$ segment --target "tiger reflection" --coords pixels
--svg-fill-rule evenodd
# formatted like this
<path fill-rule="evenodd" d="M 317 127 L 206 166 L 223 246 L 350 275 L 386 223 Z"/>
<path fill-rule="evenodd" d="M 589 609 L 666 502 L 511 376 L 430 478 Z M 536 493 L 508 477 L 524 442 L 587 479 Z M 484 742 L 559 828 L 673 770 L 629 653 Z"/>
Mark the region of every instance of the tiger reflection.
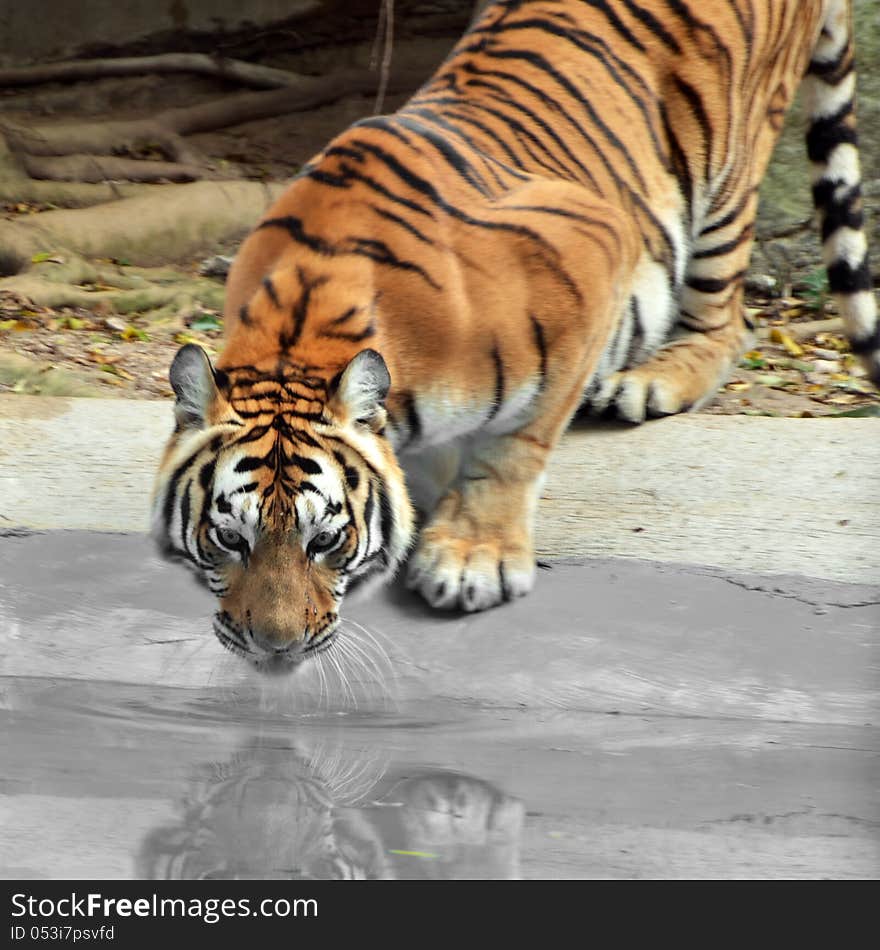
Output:
<path fill-rule="evenodd" d="M 524 814 L 523 803 L 482 780 L 448 771 L 417 771 L 394 775 L 387 772 L 385 763 L 370 757 L 358 759 L 325 752 L 308 756 L 296 750 L 255 746 L 226 763 L 206 767 L 190 785 L 177 822 L 154 830 L 144 839 L 136 859 L 136 876 L 143 879 L 514 879 L 520 877 L 519 850 Z"/>

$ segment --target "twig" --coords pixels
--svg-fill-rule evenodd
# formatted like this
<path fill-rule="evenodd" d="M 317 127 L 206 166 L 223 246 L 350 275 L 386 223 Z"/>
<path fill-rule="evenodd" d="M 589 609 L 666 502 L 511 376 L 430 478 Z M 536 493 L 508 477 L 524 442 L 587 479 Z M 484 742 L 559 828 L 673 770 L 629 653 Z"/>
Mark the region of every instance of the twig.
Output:
<path fill-rule="evenodd" d="M 198 53 L 170 53 L 152 56 L 109 59 L 78 60 L 27 67 L 0 69 L 0 87 L 11 87 L 53 82 L 66 82 L 120 76 L 187 72 L 217 77 L 260 88 L 277 88 L 298 83 L 299 77 L 287 71 L 248 63 L 240 60 L 220 58 Z"/>
<path fill-rule="evenodd" d="M 785 332 L 796 341 L 808 339 L 819 333 L 825 332 L 840 333 L 844 332 L 844 324 L 842 318 L 838 317 L 795 323 L 790 323 L 785 326 Z M 765 340 L 770 338 L 774 330 L 779 329 L 778 327 L 760 327 L 757 331 L 758 339 Z"/>
<path fill-rule="evenodd" d="M 800 221 L 781 226 L 774 229 L 760 230 L 755 237 L 758 242 L 770 241 L 793 236 L 808 230 L 812 227 L 813 222 L 813 218 L 811 217 Z"/>
<path fill-rule="evenodd" d="M 379 42 L 379 34 L 383 33 L 383 52 L 380 70 L 380 79 L 373 110 L 375 115 L 381 112 L 388 86 L 393 48 L 394 10 L 394 0 L 382 0 L 380 15 L 373 55 L 374 61 L 377 55 L 377 49 Z"/>

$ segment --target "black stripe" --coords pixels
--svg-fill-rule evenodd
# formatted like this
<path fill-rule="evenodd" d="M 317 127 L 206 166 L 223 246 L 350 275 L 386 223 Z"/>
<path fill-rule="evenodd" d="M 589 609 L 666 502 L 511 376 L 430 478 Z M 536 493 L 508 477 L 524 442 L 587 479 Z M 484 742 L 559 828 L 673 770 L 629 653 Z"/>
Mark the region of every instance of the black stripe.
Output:
<path fill-rule="evenodd" d="M 177 494 L 178 486 L 182 478 L 187 471 L 194 463 L 200 452 L 195 455 L 186 458 L 173 472 L 168 481 L 167 486 L 166 493 L 163 504 L 163 522 L 167 531 L 169 531 L 172 523 L 175 507 L 177 503 Z"/>
<path fill-rule="evenodd" d="M 299 298 L 293 308 L 292 316 L 293 322 L 291 333 L 282 332 L 280 338 L 282 350 L 292 349 L 298 343 L 304 328 L 311 296 L 315 288 L 327 282 L 328 277 L 309 278 L 301 267 L 297 267 L 297 273 L 302 286 L 302 290 Z"/>
<path fill-rule="evenodd" d="M 367 498 L 364 507 L 363 515 L 365 527 L 365 539 L 364 557 L 368 556 L 370 552 L 371 542 L 371 524 L 375 503 L 373 483 L 369 485 Z"/>
<path fill-rule="evenodd" d="M 433 130 L 412 119 L 410 115 L 421 110 L 411 109 L 406 109 L 396 115 L 398 123 L 411 131 L 416 133 L 432 145 L 440 154 L 446 162 L 461 178 L 478 191 L 485 197 L 490 197 L 492 193 L 484 179 L 469 161 L 445 138 Z M 437 117 L 431 117 L 440 124 L 445 124 L 448 128 L 450 124 Z"/>
<path fill-rule="evenodd" d="M 539 355 L 539 370 L 540 374 L 539 391 L 543 391 L 546 385 L 547 377 L 548 356 L 545 335 L 542 325 L 534 315 L 529 315 L 532 326 L 535 342 Z"/>
<path fill-rule="evenodd" d="M 735 221 L 743 212 L 746 206 L 750 200 L 756 188 L 751 188 L 742 196 L 737 206 L 713 224 L 703 227 L 700 233 L 700 237 L 718 230 L 725 228 Z"/>
<path fill-rule="evenodd" d="M 637 94 L 623 78 L 622 73 L 627 73 L 631 79 L 637 82 L 652 101 L 656 98 L 655 93 L 647 86 L 643 76 L 623 59 L 615 55 L 606 42 L 604 37 L 582 30 L 575 31 L 569 30 L 543 18 L 536 18 L 520 21 L 510 26 L 519 29 L 535 29 L 547 32 L 574 45 L 582 52 L 600 61 L 611 79 L 630 99 L 642 114 L 648 132 L 653 142 L 657 157 L 664 162 L 665 157 L 660 147 L 650 112 L 641 96 Z M 610 131 L 598 121 L 596 112 L 591 117 L 605 132 Z M 633 167 L 638 176 L 637 166 Z"/>
<path fill-rule="evenodd" d="M 342 469 L 346 483 L 350 492 L 356 491 L 360 483 L 360 474 L 356 468 L 348 464 L 346 459 L 342 452 L 334 450 L 333 453 L 335 459 Z"/>
<path fill-rule="evenodd" d="M 353 342 L 361 342 L 372 337 L 376 334 L 375 324 L 371 322 L 367 327 L 360 331 L 356 332 L 343 332 L 323 331 L 320 335 L 324 338 L 338 339 Z"/>
<path fill-rule="evenodd" d="M 832 292 L 846 294 L 872 290 L 872 279 L 867 259 L 866 257 L 861 263 L 854 268 L 846 260 L 837 260 L 827 267 L 829 287 Z"/>
<path fill-rule="evenodd" d="M 318 475 L 322 474 L 323 470 L 319 462 L 296 454 L 285 456 L 285 461 L 289 464 L 293 464 L 305 473 L 309 475 Z"/>
<path fill-rule="evenodd" d="M 331 320 L 329 325 L 336 326 L 343 324 L 352 318 L 362 309 L 358 307 L 350 307 L 339 316 Z"/>
<path fill-rule="evenodd" d="M 624 0 L 625 5 L 632 15 L 638 19 L 651 33 L 672 51 L 678 55 L 682 52 L 681 47 L 675 38 L 652 13 L 639 6 L 632 0 Z"/>
<path fill-rule="evenodd" d="M 867 337 L 851 337 L 850 342 L 853 352 L 858 354 L 873 353 L 880 350 L 880 324 L 877 324 Z M 875 379 L 875 384 L 880 384 L 880 380 Z"/>
<path fill-rule="evenodd" d="M 438 283 L 419 265 L 414 262 L 400 258 L 382 241 L 377 239 L 361 237 L 346 238 L 346 244 L 352 244 L 342 249 L 340 253 L 351 254 L 365 257 L 376 262 L 393 268 L 418 274 L 435 290 L 442 290 L 442 286 Z"/>
<path fill-rule="evenodd" d="M 372 177 L 363 173 L 355 171 L 343 163 L 341 167 L 341 174 L 334 175 L 328 172 L 320 171 L 320 177 L 317 170 L 309 174 L 310 178 L 329 187 L 344 188 L 349 188 L 352 182 L 359 182 L 389 200 L 419 213 L 432 217 L 430 210 L 424 208 L 416 202 L 398 195 Z M 265 222 L 262 226 L 275 221 Z M 331 249 L 324 253 L 332 253 Z"/>
<path fill-rule="evenodd" d="M 847 43 L 835 59 L 822 61 L 816 60 L 811 61 L 807 70 L 807 74 L 820 78 L 829 85 L 837 85 L 852 72 L 854 65 L 851 45 Z"/>
<path fill-rule="evenodd" d="M 592 104 L 564 74 L 558 70 L 541 54 L 530 50 L 520 49 L 488 50 L 487 52 L 492 58 L 511 59 L 521 59 L 551 77 L 585 111 L 592 122 L 626 163 L 643 190 L 647 191 L 647 185 L 640 169 L 629 151 L 613 131 L 602 119 Z M 589 144 L 614 180 L 620 182 L 619 177 L 614 170 L 609 159 L 594 138 L 579 124 L 575 123 L 583 139 Z M 554 24 L 541 25 L 544 21 L 536 20 L 536 27 L 574 41 L 565 31 Z"/>
<path fill-rule="evenodd" d="M 558 113 L 572 125 L 586 142 L 591 145 L 611 178 L 622 192 L 626 192 L 660 235 L 666 248 L 667 256 L 675 256 L 675 245 L 665 228 L 642 197 L 619 176 L 610 161 L 596 144 L 592 137 L 582 128 L 556 100 L 510 73 L 499 71 L 499 75 L 503 75 L 515 84 L 528 87 L 545 105 Z M 518 50 L 486 50 L 486 55 L 500 59 L 517 59 L 524 60 L 549 73 L 581 103 L 585 101 L 567 79 L 547 64 L 546 60 L 536 54 Z M 585 166 L 575 159 L 578 166 L 597 188 L 595 179 Z M 620 146 L 630 165 L 634 162 L 627 150 Z M 659 260 L 665 259 L 651 248 L 651 253 Z"/>
<path fill-rule="evenodd" d="M 180 538 L 183 549 L 193 556 L 188 543 L 188 539 L 191 511 L 191 503 L 190 492 L 194 480 L 190 478 L 185 485 L 182 493 L 180 510 L 181 518 Z"/>
<path fill-rule="evenodd" d="M 392 502 L 387 492 L 384 483 L 379 484 L 380 523 L 381 539 L 382 541 L 381 548 L 386 549 L 393 537 L 395 522 L 395 514 Z"/>
<path fill-rule="evenodd" d="M 272 227 L 278 227 L 286 230 L 293 240 L 320 254 L 332 256 L 333 252 L 332 246 L 317 236 L 307 234 L 304 229 L 302 220 L 292 216 L 268 219 L 260 223 L 257 229 Z"/>
<path fill-rule="evenodd" d="M 433 246 L 434 242 L 427 237 L 423 232 L 397 214 L 381 208 L 376 205 L 370 203 L 370 208 L 378 215 L 384 219 L 392 222 L 402 227 L 418 240 L 429 246 Z"/>
<path fill-rule="evenodd" d="M 705 177 L 709 179 L 711 161 L 713 137 L 712 123 L 707 113 L 702 99 L 696 89 L 678 76 L 674 76 L 674 81 L 676 86 L 687 101 L 693 114 L 700 126 L 705 143 L 706 153 L 706 162 Z"/>
<path fill-rule="evenodd" d="M 829 154 L 840 144 L 857 144 L 857 135 L 854 128 L 842 123 L 853 113 L 853 103 L 850 99 L 835 113 L 831 116 L 813 120 L 808 130 L 806 138 L 808 156 L 811 162 L 826 164 Z"/>
<path fill-rule="evenodd" d="M 489 188 L 488 183 L 483 180 L 482 190 L 483 196 L 491 199 L 498 190 L 504 191 L 510 185 L 500 172 L 527 181 L 529 176 L 510 167 L 482 148 L 468 132 L 460 127 L 461 114 L 450 109 L 434 110 L 425 106 L 417 108 L 410 104 L 405 111 L 407 116 L 416 115 L 430 124 L 438 126 L 462 141 L 468 150 L 482 162 L 492 179 L 496 187 L 494 192 Z M 432 101 L 427 105 L 434 106 Z M 420 104 L 426 100 L 419 100 Z"/>
<path fill-rule="evenodd" d="M 846 188 L 841 198 L 835 197 L 835 193 L 842 183 L 824 179 L 812 186 L 813 204 L 822 214 L 821 234 L 823 243 L 839 229 L 845 227 L 860 231 L 864 224 L 864 215 L 861 203 L 861 189 L 858 183 Z"/>
<path fill-rule="evenodd" d="M 452 217 L 464 223 L 489 230 L 505 231 L 529 238 L 548 252 L 552 258 L 552 269 L 579 302 L 582 296 L 576 284 L 558 262 L 560 257 L 560 252 L 538 232 L 525 226 L 503 221 L 476 218 L 445 201 L 435 187 L 402 164 L 397 157 L 370 143 L 357 143 L 369 151 L 391 171 L 412 188 L 432 200 L 437 207 Z"/>
<path fill-rule="evenodd" d="M 497 118 L 508 126 L 514 134 L 513 137 L 535 163 L 555 175 L 562 173 L 560 177 L 573 177 L 573 170 L 562 163 L 556 154 L 522 123 L 500 110 L 492 108 L 483 102 L 471 103 L 476 108 Z M 467 84 L 476 88 L 485 88 L 495 93 L 491 98 L 501 104 L 515 109 L 527 117 L 532 124 L 545 134 L 549 136 L 556 146 L 582 174 L 585 179 L 598 188 L 597 184 L 588 167 L 583 165 L 558 134 L 535 112 L 523 104 L 503 94 L 503 87 L 486 80 L 470 79 Z M 531 142 L 556 163 L 555 167 L 540 159 L 523 140 Z M 537 98 L 547 98 L 538 88 L 520 80 L 519 85 L 533 90 Z M 509 75 L 500 71 L 480 71 L 482 75 Z M 469 63 L 465 68 L 471 72 L 476 72 Z M 577 127 L 572 118 L 569 122 Z"/>
<path fill-rule="evenodd" d="M 470 115 L 457 111 L 456 107 L 473 109 L 478 108 L 484 108 L 482 104 L 469 102 L 450 96 L 431 96 L 417 101 L 424 102 L 432 107 L 440 107 L 444 114 L 449 116 L 478 130 L 495 143 L 515 166 L 521 166 L 521 160 L 510 146 L 509 142 L 499 135 L 489 126 Z M 505 169 L 520 178 L 528 177 L 515 172 L 508 165 L 502 165 Z M 428 113 L 433 116 L 427 109 L 416 110 L 420 114 Z M 464 134 L 459 131 L 463 138 Z"/>
<path fill-rule="evenodd" d="M 286 434 L 293 440 L 314 448 L 321 448 L 320 443 L 304 430 L 289 427 Z"/>
<path fill-rule="evenodd" d="M 671 159 L 671 167 L 686 203 L 688 219 L 692 219 L 694 196 L 694 183 L 687 155 L 671 125 L 665 103 L 661 102 L 659 106 L 661 118 L 664 128 L 664 133 L 669 146 Z"/>
<path fill-rule="evenodd" d="M 692 259 L 705 259 L 726 254 L 736 249 L 753 236 L 753 227 L 751 223 L 741 231 L 737 237 L 723 244 L 699 250 L 692 254 Z"/>
<path fill-rule="evenodd" d="M 252 323 L 252 319 L 250 315 L 249 310 L 246 304 L 243 304 L 239 310 L 239 318 L 241 323 L 246 326 L 250 326 Z"/>
<path fill-rule="evenodd" d="M 280 308 L 280 302 L 274 285 L 270 277 L 268 276 L 263 278 L 262 284 L 270 300 L 274 307 Z"/>
<path fill-rule="evenodd" d="M 689 288 L 702 293 L 709 294 L 716 294 L 721 292 L 727 288 L 733 282 L 740 279 L 744 276 L 745 271 L 740 271 L 730 276 L 722 278 L 708 278 L 689 275 L 686 279 L 686 284 Z"/>
<path fill-rule="evenodd" d="M 357 149 L 341 145 L 335 145 L 327 148 L 323 151 L 323 156 L 340 156 L 349 158 L 361 164 L 365 161 L 365 155 Z"/>
<path fill-rule="evenodd" d="M 486 421 L 490 421 L 497 415 L 501 408 L 504 400 L 505 380 L 504 367 L 497 344 L 495 344 L 491 353 L 495 368 L 495 389 L 492 407 Z"/>
<path fill-rule="evenodd" d="M 406 405 L 406 415 L 408 430 L 408 436 L 407 445 L 418 442 L 422 434 L 422 423 L 418 411 L 414 394 L 410 392 L 405 395 Z"/>
<path fill-rule="evenodd" d="M 252 456 L 246 456 L 240 459 L 236 464 L 233 472 L 240 473 L 254 471 L 262 467 L 274 467 L 276 454 L 274 446 L 267 455 L 262 457 Z"/>

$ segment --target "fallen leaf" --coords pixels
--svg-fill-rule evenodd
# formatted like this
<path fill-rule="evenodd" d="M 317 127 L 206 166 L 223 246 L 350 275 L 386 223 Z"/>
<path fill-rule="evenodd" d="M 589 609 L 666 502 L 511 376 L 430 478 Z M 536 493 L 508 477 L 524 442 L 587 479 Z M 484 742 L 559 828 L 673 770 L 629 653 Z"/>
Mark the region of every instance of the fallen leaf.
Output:
<path fill-rule="evenodd" d="M 792 385 L 789 381 L 778 375 L 759 375 L 755 377 L 755 383 L 772 388 L 783 387 L 787 385 Z"/>
<path fill-rule="evenodd" d="M 791 336 L 779 328 L 773 328 L 771 331 L 771 340 L 782 345 L 788 354 L 795 357 L 802 357 L 805 351 Z"/>
<path fill-rule="evenodd" d="M 214 315 L 203 312 L 200 316 L 189 324 L 191 330 L 200 331 L 218 330 L 222 329 L 222 325 L 219 319 Z"/>
<path fill-rule="evenodd" d="M 120 377 L 124 379 L 133 380 L 135 377 L 119 366 L 108 363 L 105 363 L 100 366 L 101 371 Z"/>
<path fill-rule="evenodd" d="M 849 405 L 859 400 L 859 395 L 851 393 L 845 393 L 826 397 L 823 402 L 834 405 Z"/>
<path fill-rule="evenodd" d="M 852 417 L 856 418 L 871 417 L 880 417 L 880 405 L 868 405 L 831 414 L 833 417 Z"/>

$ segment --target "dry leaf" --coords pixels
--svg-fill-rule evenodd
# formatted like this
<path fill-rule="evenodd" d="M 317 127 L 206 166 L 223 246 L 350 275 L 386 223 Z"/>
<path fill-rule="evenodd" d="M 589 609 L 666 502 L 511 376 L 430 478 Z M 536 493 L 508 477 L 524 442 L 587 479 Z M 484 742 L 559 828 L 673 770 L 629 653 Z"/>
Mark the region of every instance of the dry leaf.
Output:
<path fill-rule="evenodd" d="M 789 355 L 795 357 L 803 357 L 805 350 L 788 334 L 778 328 L 772 328 L 770 337 L 772 341 L 781 344 Z"/>

